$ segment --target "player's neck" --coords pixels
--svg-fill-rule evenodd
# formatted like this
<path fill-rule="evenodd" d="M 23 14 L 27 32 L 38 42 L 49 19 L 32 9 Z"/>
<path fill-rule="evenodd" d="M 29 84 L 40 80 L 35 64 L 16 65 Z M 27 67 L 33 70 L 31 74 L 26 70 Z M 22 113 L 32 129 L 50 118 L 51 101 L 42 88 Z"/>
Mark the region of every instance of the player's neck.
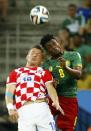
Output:
<path fill-rule="evenodd" d="M 38 67 L 41 65 L 31 64 L 27 63 L 25 67 L 31 68 Z"/>
<path fill-rule="evenodd" d="M 57 59 L 63 55 L 64 53 L 65 52 L 60 52 L 60 53 L 56 55 L 51 57 L 53 59 Z"/>
<path fill-rule="evenodd" d="M 31 68 L 36 67 L 36 65 L 30 64 L 27 63 L 25 67 Z"/>

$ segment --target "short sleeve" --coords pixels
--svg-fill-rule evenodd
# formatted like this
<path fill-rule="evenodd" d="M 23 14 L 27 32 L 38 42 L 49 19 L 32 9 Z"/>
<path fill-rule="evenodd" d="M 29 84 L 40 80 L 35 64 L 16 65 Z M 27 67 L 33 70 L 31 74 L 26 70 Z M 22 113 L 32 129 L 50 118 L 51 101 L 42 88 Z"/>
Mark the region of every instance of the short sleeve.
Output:
<path fill-rule="evenodd" d="M 53 82 L 53 78 L 51 73 L 47 70 L 45 70 L 45 72 L 42 78 L 44 83 L 45 83 L 45 84 L 49 82 Z"/>
<path fill-rule="evenodd" d="M 6 84 L 16 84 L 16 80 L 17 76 L 16 78 L 17 74 L 14 69 L 12 72 L 11 71 L 7 79 Z"/>
<path fill-rule="evenodd" d="M 82 67 L 82 62 L 80 54 L 78 52 L 74 52 L 73 56 L 71 57 L 73 57 L 72 64 L 73 68 L 78 66 L 81 67 Z"/>

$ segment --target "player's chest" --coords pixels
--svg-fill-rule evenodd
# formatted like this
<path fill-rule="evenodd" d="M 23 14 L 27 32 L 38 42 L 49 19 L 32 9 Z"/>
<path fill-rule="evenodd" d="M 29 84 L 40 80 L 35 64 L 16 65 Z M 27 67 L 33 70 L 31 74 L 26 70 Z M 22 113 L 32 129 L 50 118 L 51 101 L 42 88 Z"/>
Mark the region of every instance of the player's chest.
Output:
<path fill-rule="evenodd" d="M 34 71 L 36 72 L 31 72 L 23 73 L 19 74 L 17 78 L 17 83 L 31 83 L 29 82 L 33 83 L 36 82 L 40 82 L 42 78 L 42 73 L 40 72 Z"/>
<path fill-rule="evenodd" d="M 68 79 L 69 75 L 66 71 L 61 65 L 58 61 L 56 61 L 51 63 L 50 62 L 48 69 L 49 67 L 49 71 L 52 72 L 53 76 L 54 77 L 58 79 L 63 80 Z M 71 61 L 70 60 L 66 60 L 66 65 L 69 67 L 71 67 Z"/>

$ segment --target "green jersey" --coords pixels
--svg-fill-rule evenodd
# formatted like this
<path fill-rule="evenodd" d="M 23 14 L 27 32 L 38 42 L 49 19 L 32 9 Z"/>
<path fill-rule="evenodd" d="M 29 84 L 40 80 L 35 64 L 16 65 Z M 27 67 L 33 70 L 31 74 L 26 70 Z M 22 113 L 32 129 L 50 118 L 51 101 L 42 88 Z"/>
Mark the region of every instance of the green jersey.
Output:
<path fill-rule="evenodd" d="M 77 92 L 77 90 L 76 79 L 72 76 L 64 69 L 62 69 L 61 65 L 60 67 L 60 62 L 58 60 L 54 59 L 48 59 L 50 60 L 46 60 L 44 63 L 43 67 L 47 69 L 52 72 L 54 78 L 58 80 L 58 84 L 56 89 L 58 94 L 58 96 L 73 97 L 75 97 Z M 63 55 L 63 57 L 66 61 L 67 66 L 71 67 L 72 68 L 79 66 L 82 66 L 80 54 L 77 52 L 73 51 L 67 52 L 69 51 L 65 51 Z"/>

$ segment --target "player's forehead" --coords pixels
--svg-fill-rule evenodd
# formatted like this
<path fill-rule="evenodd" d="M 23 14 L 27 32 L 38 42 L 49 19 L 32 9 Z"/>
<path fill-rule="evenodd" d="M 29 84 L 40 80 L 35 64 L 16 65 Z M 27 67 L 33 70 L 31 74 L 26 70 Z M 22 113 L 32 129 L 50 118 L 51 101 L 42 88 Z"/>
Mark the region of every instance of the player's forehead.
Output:
<path fill-rule="evenodd" d="M 52 39 L 46 44 L 49 46 L 58 45 L 58 43 L 56 39 Z"/>
<path fill-rule="evenodd" d="M 29 50 L 28 54 L 35 53 L 43 54 L 42 53 L 42 51 L 41 50 L 36 48 L 33 48 Z"/>

